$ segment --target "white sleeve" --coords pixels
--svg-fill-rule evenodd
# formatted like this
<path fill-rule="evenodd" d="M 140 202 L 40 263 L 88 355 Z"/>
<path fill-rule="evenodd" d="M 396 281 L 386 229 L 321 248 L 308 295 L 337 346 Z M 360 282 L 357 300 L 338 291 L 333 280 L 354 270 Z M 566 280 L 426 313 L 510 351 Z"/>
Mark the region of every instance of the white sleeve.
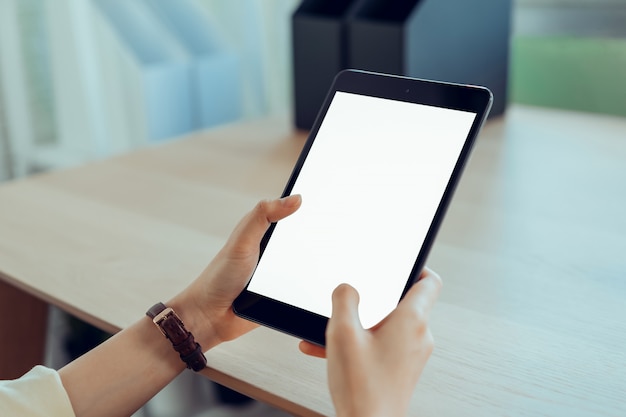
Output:
<path fill-rule="evenodd" d="M 69 398 L 63 386 L 59 374 L 54 370 L 41 366 L 37 366 L 17 380 L 0 380 L 0 416 L 7 417 L 44 417 L 75 417 Z"/>

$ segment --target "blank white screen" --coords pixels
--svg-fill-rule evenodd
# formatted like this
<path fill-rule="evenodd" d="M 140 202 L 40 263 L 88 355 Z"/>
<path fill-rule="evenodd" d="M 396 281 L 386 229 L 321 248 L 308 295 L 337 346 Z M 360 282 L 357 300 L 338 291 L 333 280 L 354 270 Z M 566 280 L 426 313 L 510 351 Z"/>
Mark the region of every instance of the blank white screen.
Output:
<path fill-rule="evenodd" d="M 357 289 L 361 298 L 359 313 L 364 327 L 372 327 L 394 309 L 404 288 L 475 117 L 474 113 L 390 100 L 342 92 L 337 91 L 291 193 L 302 194 L 302 206 L 296 213 L 278 223 L 247 290 L 329 317 L 332 310 L 331 293 L 341 283 L 346 282 Z"/>

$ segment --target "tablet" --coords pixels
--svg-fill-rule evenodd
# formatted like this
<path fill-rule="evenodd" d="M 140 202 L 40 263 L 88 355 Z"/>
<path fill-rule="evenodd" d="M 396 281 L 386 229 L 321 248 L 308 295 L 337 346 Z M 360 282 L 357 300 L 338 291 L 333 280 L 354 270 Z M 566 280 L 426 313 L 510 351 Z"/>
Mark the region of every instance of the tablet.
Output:
<path fill-rule="evenodd" d="M 261 256 L 251 280 L 232 305 L 239 316 L 320 345 L 325 345 L 325 329 L 332 310 L 331 294 L 338 285 L 345 282 L 356 288 L 360 295 L 359 315 L 364 328 L 374 326 L 393 310 L 420 273 L 478 132 L 490 109 L 493 97 L 487 88 L 438 82 L 352 70 L 346 70 L 337 75 L 282 195 L 302 194 L 302 204 L 298 211 L 269 228 L 261 243 Z"/>

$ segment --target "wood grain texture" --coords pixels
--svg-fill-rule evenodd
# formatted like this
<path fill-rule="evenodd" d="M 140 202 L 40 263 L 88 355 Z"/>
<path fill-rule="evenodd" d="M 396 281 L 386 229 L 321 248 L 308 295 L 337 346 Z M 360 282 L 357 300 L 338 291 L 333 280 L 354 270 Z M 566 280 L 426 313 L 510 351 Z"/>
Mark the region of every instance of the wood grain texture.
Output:
<path fill-rule="evenodd" d="M 482 132 L 429 259 L 429 265 L 441 274 L 445 287 L 431 317 L 436 348 L 414 395 L 410 415 L 429 416 L 626 416 L 626 255 L 626 119 L 552 110 L 513 106 L 506 117 L 489 122 Z M 71 170 L 51 173 L 0 186 L 0 276 L 8 283 L 55 304 L 109 331 L 123 328 L 142 316 L 146 308 L 185 287 L 216 253 L 239 218 L 261 198 L 279 195 L 305 140 L 305 134 L 292 132 L 286 120 L 262 120 L 218 129 Z M 300 355 L 294 338 L 263 328 L 208 352 L 210 378 L 299 415 L 333 415 L 325 377 L 324 361 Z"/>

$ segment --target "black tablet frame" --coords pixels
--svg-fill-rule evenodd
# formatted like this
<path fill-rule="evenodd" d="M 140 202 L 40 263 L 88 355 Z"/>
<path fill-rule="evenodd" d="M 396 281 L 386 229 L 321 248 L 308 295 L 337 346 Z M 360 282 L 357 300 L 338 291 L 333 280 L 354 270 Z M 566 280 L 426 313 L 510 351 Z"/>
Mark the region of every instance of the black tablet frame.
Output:
<path fill-rule="evenodd" d="M 486 119 L 493 101 L 493 96 L 487 88 L 482 87 L 441 82 L 375 73 L 357 70 L 344 70 L 336 76 L 283 192 L 282 197 L 290 194 L 333 98 L 337 91 L 465 111 L 477 113 L 422 246 L 416 257 L 415 263 L 399 300 L 403 297 L 415 280 L 419 277 L 462 172 L 479 131 Z M 247 290 L 247 286 L 233 303 L 233 310 L 236 315 L 325 347 L 325 331 L 328 318 Z M 268 243 L 276 224 L 272 224 L 261 241 L 260 258 Z"/>

